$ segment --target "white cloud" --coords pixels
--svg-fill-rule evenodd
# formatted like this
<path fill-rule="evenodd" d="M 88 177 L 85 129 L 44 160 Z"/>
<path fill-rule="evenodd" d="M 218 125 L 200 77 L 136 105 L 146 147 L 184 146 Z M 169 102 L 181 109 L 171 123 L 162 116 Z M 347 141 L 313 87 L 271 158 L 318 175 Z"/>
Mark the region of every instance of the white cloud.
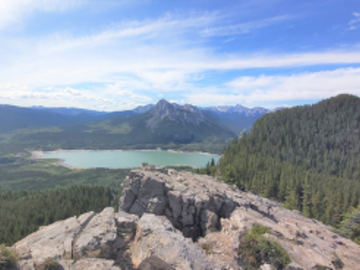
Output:
<path fill-rule="evenodd" d="M 358 47 L 350 51 L 330 51 L 295 54 L 260 54 L 244 55 L 235 53 L 231 55 L 223 54 L 208 48 L 199 34 L 200 30 L 219 23 L 218 13 L 192 13 L 190 14 L 168 14 L 162 17 L 140 21 L 123 21 L 104 30 L 81 36 L 75 36 L 69 32 L 56 33 L 50 36 L 33 38 L 17 38 L 13 44 L 9 41 L 0 44 L 0 84 L 0 102 L 19 99 L 37 102 L 46 100 L 46 106 L 55 100 L 62 104 L 69 103 L 92 108 L 97 101 L 99 106 L 113 111 L 153 102 L 152 97 L 172 91 L 182 93 L 186 92 L 187 102 L 197 104 L 207 104 L 255 102 L 261 96 L 272 98 L 271 94 L 285 95 L 273 92 L 284 85 L 288 78 L 293 83 L 298 76 L 307 80 L 304 74 L 287 77 L 276 76 L 243 77 L 226 85 L 219 85 L 214 78 L 214 88 L 200 88 L 194 85 L 200 85 L 208 79 L 207 71 L 239 71 L 247 69 L 302 67 L 331 64 L 360 64 L 360 51 Z M 286 20 L 282 16 L 241 25 L 236 25 L 232 30 L 213 27 L 212 35 L 240 32 L 266 26 L 266 23 L 275 23 L 279 20 Z M 227 91 L 236 89 L 253 89 L 254 95 L 235 91 L 228 95 Z M 320 77 L 324 85 L 333 85 L 330 77 Z M 14 86 L 11 91 L 5 90 L 5 84 Z M 61 3 L 59 7 L 47 7 L 51 10 L 61 10 Z M 97 85 L 90 88 L 76 86 L 76 85 Z M 347 70 L 344 81 L 350 76 Z M 208 94 L 196 94 L 203 90 Z M 26 0 L 31 4 L 36 0 Z M 342 92 L 351 88 L 346 86 Z M 72 8 L 64 4 L 63 8 Z M 313 80 L 315 87 L 318 80 Z M 276 89 L 269 86 L 276 85 Z M 170 96 L 182 100 L 174 95 Z M 295 84 L 290 82 L 287 86 Z"/>
<path fill-rule="evenodd" d="M 331 71 L 325 71 L 309 73 L 303 73 L 286 76 L 275 76 L 241 77 L 226 84 L 225 88 L 232 94 L 223 94 L 219 89 L 217 92 L 207 93 L 208 91 L 187 94 L 187 98 L 188 102 L 200 105 L 225 104 L 264 104 L 274 102 L 281 102 L 301 100 L 317 100 L 331 97 L 343 93 L 348 93 L 360 96 L 360 68 L 345 68 Z"/>
<path fill-rule="evenodd" d="M 349 22 L 350 30 L 354 30 L 360 27 L 360 13 L 354 12 L 353 14 L 355 18 L 353 19 Z"/>
<path fill-rule="evenodd" d="M 30 14 L 34 11 L 39 10 L 49 12 L 60 11 L 60 12 L 80 5 L 80 4 L 86 0 L 80 0 L 0 0 L 0 29 L 4 28 L 12 24 L 22 22 L 23 18 Z"/>
<path fill-rule="evenodd" d="M 174 37 L 175 33 L 184 35 L 183 34 L 188 31 L 201 28 L 211 23 L 216 19 L 216 15 L 213 13 L 196 13 L 189 16 L 186 16 L 169 13 L 157 19 L 138 21 L 124 21 L 117 24 L 111 28 L 95 34 L 78 37 L 69 37 L 63 34 L 51 36 L 48 40 L 44 40 L 40 45 L 39 49 L 47 53 L 51 53 L 59 51 L 72 49 L 82 47 L 99 46 L 108 44 L 115 41 L 127 42 L 131 41 L 131 47 L 135 38 L 139 42 L 149 39 L 162 39 L 170 36 Z"/>
<path fill-rule="evenodd" d="M 202 35 L 207 36 L 223 36 L 236 35 L 248 33 L 252 31 L 253 30 L 263 28 L 282 21 L 289 19 L 289 16 L 277 16 L 275 17 L 253 21 L 242 23 L 223 26 L 214 27 L 212 28 L 208 28 L 202 31 L 201 32 Z"/>
<path fill-rule="evenodd" d="M 75 107 L 93 109 L 112 111 L 116 111 L 130 109 L 140 105 L 144 105 L 149 103 L 153 100 L 148 96 L 136 94 L 130 91 L 124 91 L 117 93 L 119 95 L 112 95 L 104 94 L 106 89 L 97 88 L 97 95 L 93 91 L 85 89 L 77 89 L 70 87 L 58 88 L 60 87 L 49 87 L 44 91 L 29 89 L 25 86 L 0 84 L 0 103 L 6 104 L 7 103 L 22 106 L 27 106 L 42 105 L 56 107 Z"/>

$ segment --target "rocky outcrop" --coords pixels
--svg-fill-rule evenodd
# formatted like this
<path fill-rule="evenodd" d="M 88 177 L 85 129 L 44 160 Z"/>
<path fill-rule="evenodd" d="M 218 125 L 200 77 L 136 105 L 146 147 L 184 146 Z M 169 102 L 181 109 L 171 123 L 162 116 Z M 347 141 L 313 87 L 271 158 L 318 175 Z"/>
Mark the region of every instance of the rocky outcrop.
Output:
<path fill-rule="evenodd" d="M 242 235 L 251 229 L 254 224 L 260 224 L 270 229 L 263 237 L 276 241 L 286 250 L 292 262 L 286 269 L 359 269 L 360 261 L 360 247 L 351 241 L 332 232 L 330 227 L 317 221 L 305 218 L 296 211 L 286 210 L 278 204 L 250 193 L 242 192 L 222 183 L 216 182 L 214 178 L 145 165 L 142 169 L 131 171 L 123 184 L 123 192 L 119 204 L 121 211 L 115 212 L 113 208 L 105 208 L 99 215 L 91 212 L 46 226 L 17 243 L 13 246 L 20 255 L 19 269 L 37 269 L 48 260 L 56 260 L 63 269 L 97 269 L 128 270 L 139 269 L 143 270 L 160 269 L 166 270 L 179 269 L 229 269 L 237 270 L 242 268 L 238 252 Z M 262 265 L 260 269 L 274 269 L 268 262 Z"/>
<path fill-rule="evenodd" d="M 226 218 L 230 217 L 232 211 L 238 206 L 247 204 L 246 200 L 241 200 L 241 194 L 236 202 L 225 191 L 231 189 L 225 184 L 215 182 L 212 177 L 202 176 L 184 172 L 178 174 L 175 170 L 169 169 L 157 171 L 152 165 L 147 165 L 146 170 L 134 170 L 129 173 L 123 184 L 123 193 L 120 200 L 119 207 L 121 210 L 140 216 L 144 213 L 152 213 L 156 215 L 163 215 L 167 217 L 176 228 L 183 232 L 184 236 L 196 239 L 200 236 L 204 236 L 208 232 L 219 230 L 220 222 L 220 218 Z"/>
<path fill-rule="evenodd" d="M 179 172 L 169 169 L 156 168 L 150 165 L 146 165 L 140 170 L 132 170 L 123 183 L 123 193 L 118 206 L 125 211 L 141 216 L 145 213 L 151 213 L 164 216 L 187 237 L 198 239 L 197 243 L 208 253 L 208 259 L 216 269 L 238 269 L 237 252 L 240 236 L 256 223 L 270 228 L 272 232 L 265 236 L 275 240 L 287 251 L 292 260 L 289 269 L 314 269 L 321 267 L 331 269 L 336 269 L 337 261 L 341 261 L 344 269 L 357 269 L 360 264 L 360 247 L 351 241 L 343 238 L 332 232 L 330 227 L 325 225 L 320 222 L 306 218 L 296 211 L 287 210 L 278 204 L 250 193 L 241 192 L 223 183 L 216 182 L 212 177 L 196 175 L 188 172 Z"/>
<path fill-rule="evenodd" d="M 60 221 L 48 226 L 40 228 L 41 229 L 18 242 L 14 245 L 19 255 L 20 259 L 25 260 L 32 260 L 35 265 L 38 261 L 42 261 L 49 257 L 59 260 L 61 259 L 68 260 L 72 259 L 74 240 L 94 216 L 93 212 L 82 214 L 79 218 L 73 217 L 64 221 Z"/>
<path fill-rule="evenodd" d="M 132 269 L 132 264 L 126 253 L 135 234 L 138 217 L 124 212 L 114 213 L 114 209 L 109 207 L 104 209 L 101 213 L 95 214 L 92 212 L 81 215 L 79 218 L 73 217 L 42 228 L 38 231 L 18 242 L 13 246 L 19 254 L 21 269 L 34 269 L 49 258 L 57 261 L 66 269 L 91 269 L 91 267 L 84 267 L 84 265 L 94 265 L 95 269 L 120 269 L 118 265 L 125 269 Z M 118 268 L 112 268 L 116 264 Z"/>

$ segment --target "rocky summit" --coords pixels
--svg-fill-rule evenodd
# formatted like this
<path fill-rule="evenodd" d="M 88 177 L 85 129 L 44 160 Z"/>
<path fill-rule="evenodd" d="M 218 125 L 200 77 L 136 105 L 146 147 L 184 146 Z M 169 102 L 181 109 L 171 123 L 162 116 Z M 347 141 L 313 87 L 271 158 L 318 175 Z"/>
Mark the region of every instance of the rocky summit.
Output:
<path fill-rule="evenodd" d="M 211 177 L 146 165 L 140 169 L 132 170 L 123 183 L 123 191 L 119 201 L 119 211 L 115 212 L 113 208 L 107 208 L 98 214 L 91 212 L 46 226 L 13 245 L 20 258 L 19 269 L 47 269 L 43 266 L 50 261 L 58 263 L 58 269 L 140 269 L 144 270 L 157 269 L 169 270 L 174 269 L 186 270 L 191 269 L 253 269 L 244 264 L 239 248 L 243 243 L 243 236 L 256 226 L 266 227 L 266 231 L 262 237 L 277 243 L 287 253 L 290 260 L 283 268 L 270 260 L 263 262 L 258 269 L 360 269 L 360 246 L 332 232 L 330 227 L 314 220 L 303 217 L 299 212 L 284 209 L 281 205 L 253 194 L 240 191 Z"/>

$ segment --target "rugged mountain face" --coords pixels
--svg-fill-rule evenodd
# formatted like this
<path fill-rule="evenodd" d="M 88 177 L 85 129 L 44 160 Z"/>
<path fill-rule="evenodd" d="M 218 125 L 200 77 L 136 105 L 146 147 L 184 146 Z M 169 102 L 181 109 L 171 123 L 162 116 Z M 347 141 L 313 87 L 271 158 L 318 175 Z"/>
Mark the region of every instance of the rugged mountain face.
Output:
<path fill-rule="evenodd" d="M 113 208 L 106 208 L 99 215 L 91 212 L 44 227 L 12 246 L 20 255 L 20 269 L 36 269 L 47 260 L 55 260 L 66 269 L 184 269 L 248 269 L 244 264 L 244 255 L 239 250 L 246 239 L 245 235 L 252 228 L 261 226 L 266 229 L 261 239 L 262 243 L 278 243 L 286 252 L 290 259 L 286 266 L 280 266 L 272 248 L 266 260 L 261 262 L 260 269 L 357 269 L 360 264 L 360 246 L 332 232 L 331 228 L 317 221 L 305 218 L 296 211 L 285 210 L 278 204 L 250 193 L 241 192 L 223 183 L 216 182 L 214 178 L 146 165 L 141 169 L 131 171 L 123 184 L 123 193 L 120 199 L 119 212 L 114 212 Z"/>
<path fill-rule="evenodd" d="M 170 103 L 163 99 L 164 100 L 160 100 L 148 113 L 152 116 L 147 121 L 147 126 L 153 129 L 157 127 L 163 121 L 171 121 L 176 122 L 180 125 L 185 125 L 198 126 L 203 123 L 210 125 L 212 124 L 210 120 L 205 118 L 207 117 L 199 110 L 193 106 L 189 105 L 180 106 L 176 106 Z"/>

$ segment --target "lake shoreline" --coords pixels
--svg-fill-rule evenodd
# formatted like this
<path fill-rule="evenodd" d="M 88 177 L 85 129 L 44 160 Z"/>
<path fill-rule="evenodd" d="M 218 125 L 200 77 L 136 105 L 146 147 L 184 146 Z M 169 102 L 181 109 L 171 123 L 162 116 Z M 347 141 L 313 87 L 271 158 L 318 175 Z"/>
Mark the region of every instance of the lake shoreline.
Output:
<path fill-rule="evenodd" d="M 167 152 L 175 154 L 198 154 L 216 157 L 220 157 L 220 155 L 205 152 L 195 151 L 197 152 L 182 151 L 170 149 L 164 150 L 159 148 L 157 149 L 111 149 L 113 150 L 106 149 L 102 150 L 96 149 L 97 150 L 87 149 L 72 149 L 68 150 L 64 149 L 59 149 L 51 151 L 40 151 L 38 150 L 30 152 L 31 156 L 31 159 L 50 159 L 48 158 L 44 158 L 45 153 L 53 154 L 68 153 L 77 152 L 75 153 L 84 152 L 107 152 L 111 153 L 118 152 Z M 140 167 L 140 166 L 131 167 L 115 168 L 103 166 L 97 167 L 89 166 L 91 167 L 76 166 L 68 164 L 65 159 L 59 158 L 52 158 L 55 160 L 54 165 L 62 166 L 74 170 L 79 170 L 99 168 L 108 169 L 132 169 Z M 187 164 L 177 164 L 175 165 L 163 165 L 160 167 L 184 167 L 182 166 L 194 168 L 195 169 L 200 167 Z M 152 162 L 146 162 L 150 164 Z"/>
<path fill-rule="evenodd" d="M 169 149 L 164 150 L 160 148 L 156 149 L 111 149 L 113 150 L 106 149 L 102 150 L 102 149 L 68 149 L 59 149 L 51 151 L 43 151 L 39 150 L 33 151 L 31 153 L 31 158 L 38 158 L 42 156 L 44 152 L 48 153 L 52 153 L 54 154 L 66 152 L 126 152 L 133 151 L 146 152 L 150 152 L 155 151 L 153 152 L 161 151 L 165 151 L 178 154 L 202 154 L 212 156 L 220 156 L 219 154 L 215 154 L 207 152 L 195 151 L 183 151 L 179 150 Z"/>

